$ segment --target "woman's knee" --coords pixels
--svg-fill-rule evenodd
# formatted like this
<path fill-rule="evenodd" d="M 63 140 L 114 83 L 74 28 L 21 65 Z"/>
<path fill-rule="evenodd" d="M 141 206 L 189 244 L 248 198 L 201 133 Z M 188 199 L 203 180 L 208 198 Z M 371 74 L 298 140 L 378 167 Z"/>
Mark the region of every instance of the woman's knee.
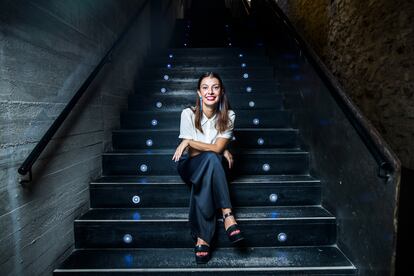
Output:
<path fill-rule="evenodd" d="M 221 164 L 221 158 L 220 154 L 217 153 L 212 151 L 206 151 L 205 153 L 204 151 L 205 158 L 206 158 L 211 162 L 217 163 Z"/>

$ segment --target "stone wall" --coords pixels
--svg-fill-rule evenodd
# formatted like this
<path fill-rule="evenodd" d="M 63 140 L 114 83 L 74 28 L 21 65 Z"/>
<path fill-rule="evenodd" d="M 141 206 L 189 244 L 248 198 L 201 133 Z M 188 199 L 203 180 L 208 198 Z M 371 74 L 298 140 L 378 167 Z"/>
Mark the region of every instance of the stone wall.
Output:
<path fill-rule="evenodd" d="M 126 98 L 135 88 L 143 58 L 151 48 L 151 27 L 163 28 L 164 40 L 156 42 L 157 46 L 167 41 L 168 32 L 173 28 L 178 9 L 168 1 L 156 5 L 162 9 L 163 20 L 154 19 L 155 9 L 151 6 L 158 1 L 130 0 L 82 0 L 60 1 L 36 0 L 5 0 L 0 3 L 0 241 L 0 275 L 51 275 L 52 270 L 72 251 L 74 241 L 73 220 L 89 208 L 89 181 L 101 174 L 101 152 L 110 149 L 111 130 L 119 127 L 119 111 L 126 107 Z M 40 157 L 33 170 L 34 181 L 25 188 L 18 183 L 18 168 L 66 104 L 123 30 L 128 22 L 139 11 L 139 16 L 128 36 L 114 52 L 112 62 L 107 64 Z"/>
<path fill-rule="evenodd" d="M 404 166 L 414 170 L 414 78 L 413 74 L 414 62 L 414 5 L 412 1 L 398 0 L 394 1 L 382 0 L 359 1 L 347 0 L 319 0 L 315 1 L 299 0 L 292 1 L 282 0 L 275 0 L 286 13 L 296 28 L 311 45 L 338 80 L 348 94 L 364 114 L 373 124 L 396 153 Z"/>

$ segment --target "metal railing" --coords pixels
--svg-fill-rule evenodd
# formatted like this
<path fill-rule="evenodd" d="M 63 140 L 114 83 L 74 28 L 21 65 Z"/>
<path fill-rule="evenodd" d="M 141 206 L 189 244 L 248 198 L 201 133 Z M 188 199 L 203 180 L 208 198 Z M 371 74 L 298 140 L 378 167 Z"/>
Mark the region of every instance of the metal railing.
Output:
<path fill-rule="evenodd" d="M 352 103 L 335 78 L 326 67 L 310 46 L 302 37 L 291 23 L 289 19 L 274 0 L 264 0 L 258 2 L 266 4 L 266 8 L 271 9 L 278 19 L 282 21 L 284 26 L 296 42 L 306 58 L 331 93 L 332 96 L 360 137 L 378 164 L 378 176 L 381 178 L 388 179 L 394 172 L 399 165 L 399 162 L 382 139 L 379 134 L 374 128 L 361 114 L 357 107 Z"/>
<path fill-rule="evenodd" d="M 136 14 L 132 18 L 112 46 L 106 53 L 105 55 L 83 83 L 52 124 L 19 168 L 18 173 L 24 176 L 29 172 L 29 179 L 19 179 L 21 184 L 27 183 L 32 181 L 32 167 L 40 155 L 44 150 L 57 131 L 68 116 L 76 104 L 86 91 L 90 85 L 106 63 L 110 61 L 112 52 L 116 48 L 126 35 L 133 25 L 139 16 L 142 11 L 149 2 L 149 0 L 147 0 L 140 6 Z"/>

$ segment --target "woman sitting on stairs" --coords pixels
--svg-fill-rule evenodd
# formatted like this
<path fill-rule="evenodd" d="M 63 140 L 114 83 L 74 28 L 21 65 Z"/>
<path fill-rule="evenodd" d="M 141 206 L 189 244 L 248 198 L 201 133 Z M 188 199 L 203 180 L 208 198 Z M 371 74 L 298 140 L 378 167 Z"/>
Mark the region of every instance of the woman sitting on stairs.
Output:
<path fill-rule="evenodd" d="M 199 79 L 197 87 L 198 97 L 195 108 L 186 108 L 181 112 L 180 131 L 179 138 L 183 139 L 177 148 L 172 159 L 178 163 L 177 170 L 184 182 L 191 186 L 191 191 L 189 211 L 189 219 L 192 239 L 196 242 L 195 251 L 195 256 L 197 264 L 209 262 L 210 257 L 210 243 L 215 232 L 216 220 L 216 211 L 220 208 L 223 215 L 224 225 L 228 237 L 233 244 L 244 239 L 231 210 L 232 206 L 230 201 L 226 166 L 231 169 L 233 162 L 232 154 L 225 148 L 233 137 L 235 114 L 230 108 L 222 81 L 217 73 L 210 72 L 202 75 Z M 223 160 L 224 155 L 227 165 Z"/>

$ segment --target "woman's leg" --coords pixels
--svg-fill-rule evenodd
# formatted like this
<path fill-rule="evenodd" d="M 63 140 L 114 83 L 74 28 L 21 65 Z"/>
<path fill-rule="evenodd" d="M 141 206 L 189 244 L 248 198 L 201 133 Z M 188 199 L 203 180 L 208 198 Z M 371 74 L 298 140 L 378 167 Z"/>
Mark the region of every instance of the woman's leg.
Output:
<path fill-rule="evenodd" d="M 178 165 L 178 172 L 186 183 L 191 183 L 192 187 L 190 201 L 189 218 L 193 239 L 199 237 L 209 244 L 211 241 L 215 231 L 216 221 L 215 211 L 219 208 L 232 208 L 229 193 L 226 175 L 222 162 L 222 156 L 213 152 L 204 152 L 196 156 L 185 161 Z"/>

